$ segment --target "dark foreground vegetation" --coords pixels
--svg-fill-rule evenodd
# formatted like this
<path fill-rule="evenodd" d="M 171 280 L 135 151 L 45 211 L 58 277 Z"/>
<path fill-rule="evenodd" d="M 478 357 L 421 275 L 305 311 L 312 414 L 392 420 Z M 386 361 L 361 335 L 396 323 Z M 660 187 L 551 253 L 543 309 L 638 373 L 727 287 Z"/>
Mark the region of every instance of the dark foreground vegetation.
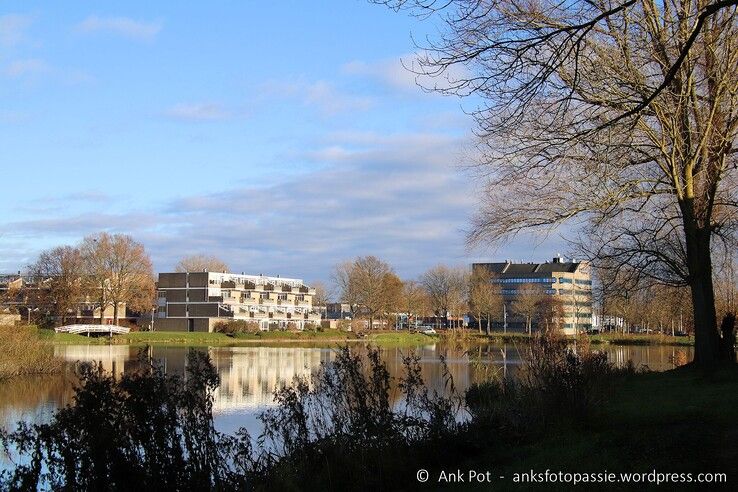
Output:
<path fill-rule="evenodd" d="M 439 470 L 489 470 L 508 479 L 478 486 L 498 490 L 524 490 L 510 480 L 513 473 L 547 469 L 575 472 L 615 471 L 722 472 L 735 479 L 738 402 L 738 371 L 731 366 L 707 373 L 688 368 L 662 373 L 639 373 L 632 368 L 616 369 L 600 354 L 580 344 L 575 354 L 558 338 L 536 338 L 520 376 L 516 381 L 489 379 L 460 395 L 449 376 L 441 393 L 429 389 L 422 380 L 418 357 L 406 356 L 404 377 L 394 382 L 375 349 L 365 358 L 345 347 L 310 380 L 299 380 L 275 393 L 277 406 L 262 413 L 263 433 L 254 440 L 243 431 L 232 437 L 214 430 L 211 392 L 218 384 L 218 375 L 204 353 L 191 352 L 186 377 L 168 376 L 142 356 L 137 370 L 116 379 L 91 364 L 78 367 L 81 380 L 73 406 L 59 410 L 48 425 L 20 426 L 15 431 L 2 433 L 1 440 L 14 465 L 1 476 L 3 490 L 128 490 L 134 487 L 155 490 L 405 490 L 438 488 Z M 415 478 L 420 468 L 430 470 L 431 481 L 421 486 Z M 546 490 L 569 489 L 550 485 Z M 460 489 L 469 490 L 469 484 L 460 484 Z"/>

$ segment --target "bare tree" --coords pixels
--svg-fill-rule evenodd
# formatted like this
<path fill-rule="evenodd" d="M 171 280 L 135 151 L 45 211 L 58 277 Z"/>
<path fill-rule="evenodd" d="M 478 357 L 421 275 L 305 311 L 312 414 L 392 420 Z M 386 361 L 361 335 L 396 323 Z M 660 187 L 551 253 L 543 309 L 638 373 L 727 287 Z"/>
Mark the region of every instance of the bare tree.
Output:
<path fill-rule="evenodd" d="M 475 112 L 482 157 L 478 171 L 488 180 L 483 207 L 475 220 L 472 240 L 488 239 L 498 241 L 525 230 L 552 230 L 565 223 L 581 226 L 587 240 L 581 244 L 592 260 L 605 259 L 616 268 L 630 267 L 630 272 L 665 284 L 690 286 L 695 326 L 695 364 L 711 365 L 720 358 L 714 294 L 711 248 L 715 236 L 731 233 L 736 208 L 738 109 L 738 22 L 737 0 L 675 0 L 661 4 L 643 0 L 557 2 L 552 0 L 479 2 L 474 0 L 376 0 L 397 9 L 406 8 L 427 17 L 438 16 L 445 28 L 429 42 L 415 69 L 421 75 L 446 76 L 447 81 L 429 88 L 463 96 L 474 94 L 484 102 Z M 522 195 L 526 200 L 509 200 Z"/>
<path fill-rule="evenodd" d="M 316 281 L 311 284 L 315 290 L 315 293 L 313 297 L 313 306 L 324 306 L 330 302 L 330 296 L 326 288 L 324 282 Z"/>
<path fill-rule="evenodd" d="M 336 268 L 333 278 L 341 294 L 341 300 L 350 305 L 354 315 L 367 315 L 370 330 L 373 326 L 374 320 L 388 312 L 389 307 L 396 305 L 401 287 L 401 282 L 394 273 L 390 265 L 374 256 L 358 257 L 355 261 L 340 263 Z"/>
<path fill-rule="evenodd" d="M 545 288 L 539 285 L 534 285 L 519 288 L 511 306 L 513 312 L 524 318 L 526 329 L 529 335 L 532 334 L 532 328 L 533 320 L 537 318 L 537 313 L 541 310 L 541 306 L 546 296 Z"/>
<path fill-rule="evenodd" d="M 565 315 L 563 302 L 559 296 L 553 295 L 549 295 L 542 298 L 537 310 L 536 314 L 538 326 L 546 333 L 550 333 L 562 329 L 564 321 Z"/>
<path fill-rule="evenodd" d="M 35 262 L 28 269 L 31 276 L 43 281 L 43 288 L 36 288 L 32 290 L 35 295 L 34 304 L 45 311 L 53 314 L 55 318 L 65 324 L 70 311 L 75 311 L 82 299 L 83 278 L 84 274 L 82 256 L 79 249 L 69 246 L 62 246 L 43 251 Z"/>
<path fill-rule="evenodd" d="M 111 236 L 105 233 L 88 236 L 84 238 L 81 244 L 80 249 L 83 259 L 85 271 L 84 289 L 88 297 L 95 300 L 95 303 L 100 311 L 100 325 L 104 324 L 104 312 L 110 304 L 110 293 L 109 280 L 110 276 L 109 267 L 107 260 L 111 254 Z"/>
<path fill-rule="evenodd" d="M 452 321 L 452 325 L 455 329 L 460 327 L 464 314 L 468 313 L 469 305 L 469 291 L 468 287 L 470 282 L 469 278 L 470 274 L 466 268 L 459 267 L 451 269 L 451 274 L 450 283 L 451 289 L 449 293 L 449 311 L 455 316 Z"/>
<path fill-rule="evenodd" d="M 100 323 L 103 324 L 104 310 L 109 306 L 113 307 L 114 324 L 118 323 L 120 307 L 124 304 L 132 310 L 147 310 L 153 305 L 154 285 L 152 264 L 142 245 L 125 235 L 102 233 L 84 238 L 81 248 L 93 294 L 98 300 L 100 308 Z"/>
<path fill-rule="evenodd" d="M 486 332 L 489 336 L 490 330 L 490 324 L 493 316 L 503 312 L 504 299 L 501 289 L 501 284 L 493 282 L 493 277 L 490 271 L 485 268 L 477 268 L 472 271 L 470 278 L 469 299 L 469 305 L 472 312 L 476 314 L 478 325 L 478 331 L 482 333 L 482 321 L 486 317 Z"/>
<path fill-rule="evenodd" d="M 449 313 L 458 313 L 465 308 L 468 289 L 468 285 L 467 274 L 465 270 L 460 268 L 453 268 L 443 265 L 437 265 L 426 272 L 421 278 L 421 282 L 428 293 L 432 308 L 437 318 L 443 320 L 444 325 L 448 323 L 448 317 Z"/>
<path fill-rule="evenodd" d="M 416 323 L 418 318 L 426 315 L 429 310 L 430 301 L 427 292 L 419 282 L 412 280 L 408 280 L 403 283 L 403 287 L 401 301 L 401 309 L 407 314 L 408 326 L 412 317 Z"/>
<path fill-rule="evenodd" d="M 229 271 L 228 265 L 220 259 L 214 256 L 200 254 L 183 257 L 175 267 L 175 272 L 202 272 L 206 271 L 213 272 L 225 272 Z"/>
<path fill-rule="evenodd" d="M 388 316 L 393 313 L 397 313 L 401 308 L 403 301 L 403 282 L 394 272 L 390 271 L 385 274 L 383 281 L 384 290 L 383 295 L 384 302 L 383 313 Z"/>

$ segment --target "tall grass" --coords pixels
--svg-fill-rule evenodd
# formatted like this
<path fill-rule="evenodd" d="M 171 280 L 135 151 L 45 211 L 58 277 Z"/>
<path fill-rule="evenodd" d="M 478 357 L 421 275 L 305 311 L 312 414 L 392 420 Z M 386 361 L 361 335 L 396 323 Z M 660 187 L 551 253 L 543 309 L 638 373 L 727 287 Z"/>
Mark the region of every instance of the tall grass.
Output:
<path fill-rule="evenodd" d="M 472 425 L 492 426 L 518 438 L 525 436 L 530 437 L 542 432 L 549 426 L 585 425 L 598 416 L 598 412 L 609 398 L 609 389 L 614 378 L 635 373 L 635 368 L 630 364 L 621 369 L 608 362 L 605 352 L 591 351 L 588 337 L 578 337 L 576 347 L 571 347 L 565 338 L 554 333 L 535 335 L 523 357 L 523 364 L 515 379 L 493 378 L 471 386 L 466 392 L 465 400 L 472 419 Z"/>
<path fill-rule="evenodd" d="M 34 327 L 23 326 L 17 327 L 8 327 L 2 326 L 0 330 L 0 379 L 5 379 L 16 376 L 53 373 L 59 371 L 62 367 L 63 363 L 54 357 L 52 347 L 39 339 L 38 330 Z"/>

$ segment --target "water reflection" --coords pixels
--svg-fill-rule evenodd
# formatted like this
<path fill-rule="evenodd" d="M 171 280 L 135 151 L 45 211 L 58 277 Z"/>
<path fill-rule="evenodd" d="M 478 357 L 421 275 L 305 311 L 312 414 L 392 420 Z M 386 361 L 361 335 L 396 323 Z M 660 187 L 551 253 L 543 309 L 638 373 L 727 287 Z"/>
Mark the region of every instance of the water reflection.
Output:
<path fill-rule="evenodd" d="M 235 347 L 231 348 L 210 348 L 209 354 L 221 378 L 221 383 L 215 395 L 214 410 L 217 412 L 264 406 L 272 403 L 274 390 L 292 381 L 297 377 L 308 377 L 319 369 L 321 363 L 331 359 L 332 350 L 328 348 L 284 347 Z"/>
<path fill-rule="evenodd" d="M 255 431 L 257 413 L 273 403 L 273 395 L 275 388 L 292 382 L 295 377 L 308 377 L 318 371 L 322 363 L 331 360 L 335 355 L 336 348 L 293 346 L 260 346 L 197 348 L 208 352 L 221 378 L 221 384 L 214 396 L 214 410 L 216 414 L 216 424 L 223 430 L 232 431 L 243 425 Z M 478 379 L 494 375 L 513 377 L 521 362 L 521 353 L 526 349 L 524 345 L 484 345 L 468 347 L 454 347 L 442 345 L 428 345 L 409 348 L 381 348 L 382 356 L 392 377 L 398 379 L 404 375 L 403 358 L 413 352 L 419 357 L 422 377 L 430 388 L 441 392 L 448 388 L 448 380 L 444 375 L 443 360 L 457 390 L 462 392 Z M 70 373 L 32 378 L 18 378 L 0 384 L 0 414 L 3 426 L 19 420 L 36 421 L 48 419 L 54 409 L 72 402 L 74 379 Z M 652 346 L 608 346 L 592 348 L 607 351 L 609 360 L 621 366 L 631 361 L 637 367 L 644 366 L 657 371 L 670 369 L 692 358 L 692 347 Z M 101 363 L 105 370 L 117 375 L 135 367 L 139 348 L 125 345 L 59 345 L 54 348 L 56 355 L 68 361 L 95 361 Z M 148 356 L 159 362 L 167 374 L 185 374 L 187 354 L 191 348 L 180 346 L 155 346 L 146 348 Z M 367 350 L 363 345 L 356 345 L 357 350 Z"/>

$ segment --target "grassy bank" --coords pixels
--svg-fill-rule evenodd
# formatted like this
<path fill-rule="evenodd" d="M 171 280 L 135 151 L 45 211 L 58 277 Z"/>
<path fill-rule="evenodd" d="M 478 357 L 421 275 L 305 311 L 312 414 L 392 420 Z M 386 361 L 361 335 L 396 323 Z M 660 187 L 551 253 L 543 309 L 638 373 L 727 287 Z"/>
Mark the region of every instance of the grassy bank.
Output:
<path fill-rule="evenodd" d="M 666 345 L 689 346 L 694 344 L 694 337 L 677 337 L 668 335 L 654 334 L 633 334 L 611 333 L 604 333 L 606 334 L 590 335 L 590 342 L 594 344 L 632 345 Z"/>
<path fill-rule="evenodd" d="M 0 332 L 0 379 L 5 379 L 16 376 L 53 373 L 59 371 L 63 366 L 62 362 L 55 358 L 51 349 L 48 345 L 39 339 L 37 330 L 33 327 L 1 327 Z"/>
<path fill-rule="evenodd" d="M 729 484 L 734 484 L 738 476 L 738 443 L 735 424 L 738 419 L 738 368 L 734 367 L 713 373 L 703 373 L 687 366 L 667 372 L 641 374 L 615 380 L 610 396 L 595 420 L 579 425 L 556 428 L 532 442 L 502 449 L 493 446 L 461 466 L 468 468 L 493 468 L 496 475 L 508 477 L 533 469 L 542 472 L 546 470 L 576 472 L 610 471 L 617 472 L 648 472 L 653 471 L 682 473 L 727 472 Z M 495 483 L 495 490 L 528 490 L 506 480 Z M 683 490 L 682 486 L 663 484 L 659 487 L 640 484 L 640 489 Z M 545 490 L 570 490 L 569 486 L 551 485 Z M 703 485 L 694 490 L 720 490 L 720 487 Z M 594 489 L 619 490 L 623 485 L 603 486 Z"/>
<path fill-rule="evenodd" d="M 55 343 L 65 344 L 168 344 L 205 345 L 228 346 L 246 345 L 262 342 L 321 342 L 325 343 L 370 342 L 381 345 L 414 345 L 431 343 L 437 340 L 437 337 L 431 337 L 423 334 L 393 331 L 368 333 L 362 336 L 352 332 L 330 329 L 319 331 L 267 331 L 252 333 L 238 333 L 231 336 L 221 333 L 187 332 L 168 332 L 164 331 L 146 332 L 134 332 L 124 335 L 116 335 L 111 339 L 107 337 L 89 337 L 82 335 L 56 333 L 52 330 L 41 329 L 37 331 L 41 339 Z"/>
<path fill-rule="evenodd" d="M 674 337 L 669 335 L 653 334 L 634 334 L 612 333 L 606 333 L 602 334 L 589 335 L 589 339 L 592 344 L 635 345 L 661 345 L 690 346 L 694 344 L 694 337 Z M 456 340 L 468 340 L 480 343 L 528 343 L 531 337 L 527 333 L 499 332 L 491 332 L 489 335 L 476 332 L 469 331 L 465 333 L 457 332 Z M 447 338 L 455 338 L 452 334 L 448 332 Z"/>
<path fill-rule="evenodd" d="M 327 329 L 320 331 L 268 331 L 253 333 L 240 333 L 230 336 L 222 333 L 178 332 L 157 331 L 153 332 L 132 332 L 126 335 L 115 335 L 111 342 L 108 337 L 88 337 L 83 335 L 57 334 L 53 330 L 41 329 L 37 331 L 42 339 L 62 344 L 125 344 L 146 344 L 233 345 L 245 345 L 258 342 L 339 342 L 366 341 L 384 345 L 416 345 L 444 341 L 462 343 L 529 343 L 530 337 L 525 333 L 507 332 L 493 332 L 488 335 L 469 330 L 458 330 L 455 335 L 450 331 L 440 331 L 438 335 L 430 336 L 424 334 L 390 330 L 386 331 L 368 332 L 362 335 L 334 329 Z M 589 336 L 591 344 L 634 345 L 660 345 L 691 346 L 694 342 L 693 337 L 676 337 L 654 334 L 631 334 L 609 333 Z"/>

